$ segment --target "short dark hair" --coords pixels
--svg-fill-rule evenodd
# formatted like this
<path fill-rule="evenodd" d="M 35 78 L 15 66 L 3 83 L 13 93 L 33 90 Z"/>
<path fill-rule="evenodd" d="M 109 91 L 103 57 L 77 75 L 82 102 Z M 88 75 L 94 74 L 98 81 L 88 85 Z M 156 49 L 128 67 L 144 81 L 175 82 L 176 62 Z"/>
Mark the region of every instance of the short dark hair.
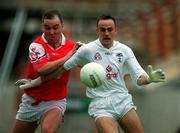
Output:
<path fill-rule="evenodd" d="M 100 16 L 97 18 L 97 22 L 96 25 L 98 28 L 98 24 L 100 20 L 106 20 L 110 19 L 113 20 L 113 21 L 116 27 L 116 21 L 115 17 L 114 17 L 110 15 L 106 15 L 104 14 Z"/>
<path fill-rule="evenodd" d="M 56 9 L 53 9 L 45 11 L 42 17 L 42 21 L 43 23 L 44 19 L 51 19 L 55 16 L 58 16 L 60 20 L 61 23 L 63 23 L 63 18 L 60 12 Z"/>

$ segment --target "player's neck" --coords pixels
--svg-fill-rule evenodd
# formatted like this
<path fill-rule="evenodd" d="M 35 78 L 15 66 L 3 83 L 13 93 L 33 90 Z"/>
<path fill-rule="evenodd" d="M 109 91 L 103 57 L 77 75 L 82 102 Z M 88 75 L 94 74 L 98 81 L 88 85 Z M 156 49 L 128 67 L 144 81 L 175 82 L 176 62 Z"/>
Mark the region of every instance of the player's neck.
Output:
<path fill-rule="evenodd" d="M 49 42 L 49 46 L 50 44 L 52 48 L 53 47 L 55 49 L 59 48 L 60 46 L 61 48 L 62 39 L 60 38 L 59 37 L 58 41 Z"/>
<path fill-rule="evenodd" d="M 61 43 L 59 42 L 55 44 L 54 47 L 56 49 L 60 47 L 61 47 Z"/>
<path fill-rule="evenodd" d="M 60 47 L 61 47 L 61 42 L 56 42 L 49 44 L 55 49 L 56 49 Z"/>
<path fill-rule="evenodd" d="M 110 49 L 113 45 L 114 44 L 103 44 L 104 48 Z"/>

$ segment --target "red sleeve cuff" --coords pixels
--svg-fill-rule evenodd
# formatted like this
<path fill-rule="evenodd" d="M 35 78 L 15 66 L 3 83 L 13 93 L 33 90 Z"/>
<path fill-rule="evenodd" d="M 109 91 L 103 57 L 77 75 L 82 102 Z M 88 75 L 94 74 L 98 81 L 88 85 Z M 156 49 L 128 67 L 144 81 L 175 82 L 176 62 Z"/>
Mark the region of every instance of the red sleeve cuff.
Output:
<path fill-rule="evenodd" d="M 34 70 L 37 70 L 46 64 L 48 61 L 46 58 L 41 58 L 43 59 L 37 60 L 37 61 L 32 63 Z"/>

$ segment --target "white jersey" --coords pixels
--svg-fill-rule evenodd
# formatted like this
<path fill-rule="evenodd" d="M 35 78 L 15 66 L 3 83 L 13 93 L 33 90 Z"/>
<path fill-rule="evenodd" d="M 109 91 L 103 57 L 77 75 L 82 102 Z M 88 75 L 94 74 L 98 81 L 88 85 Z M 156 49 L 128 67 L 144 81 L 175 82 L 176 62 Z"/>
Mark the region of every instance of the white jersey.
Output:
<path fill-rule="evenodd" d="M 139 64 L 134 55 L 134 54 L 131 49 L 127 46 L 117 41 L 113 41 L 113 46 L 109 49 L 105 48 L 100 42 L 98 38 L 97 40 L 91 42 L 80 47 L 76 53 L 64 64 L 64 69 L 68 70 L 76 66 L 82 66 L 86 64 L 91 62 L 95 62 L 100 64 L 105 68 L 106 72 L 106 77 L 107 79 L 104 84 L 97 88 L 91 89 L 93 88 L 87 88 L 86 95 L 91 98 L 102 97 L 106 97 L 112 95 L 110 94 L 119 93 L 125 94 L 123 93 L 128 93 L 128 90 L 125 85 L 124 79 L 124 75 L 126 74 L 130 74 L 132 79 L 136 82 L 140 75 L 144 73 L 146 73 Z"/>

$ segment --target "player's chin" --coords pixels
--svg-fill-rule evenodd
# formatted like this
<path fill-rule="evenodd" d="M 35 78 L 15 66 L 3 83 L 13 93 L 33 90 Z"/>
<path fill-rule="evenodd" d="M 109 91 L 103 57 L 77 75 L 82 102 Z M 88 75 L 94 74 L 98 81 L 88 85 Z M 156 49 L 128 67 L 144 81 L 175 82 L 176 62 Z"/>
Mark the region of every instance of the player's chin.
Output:
<path fill-rule="evenodd" d="M 110 39 L 103 39 L 103 44 L 110 45 L 108 44 L 112 44 L 112 40 Z"/>

